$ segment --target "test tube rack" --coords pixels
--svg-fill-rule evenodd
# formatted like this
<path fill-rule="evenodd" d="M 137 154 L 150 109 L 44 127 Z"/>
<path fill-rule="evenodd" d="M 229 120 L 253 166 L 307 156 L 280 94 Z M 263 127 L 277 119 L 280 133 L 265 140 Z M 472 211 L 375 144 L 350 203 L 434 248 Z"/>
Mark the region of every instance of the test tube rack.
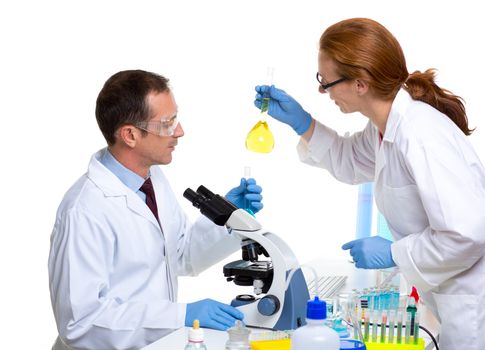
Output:
<path fill-rule="evenodd" d="M 370 342 L 372 341 L 365 342 L 366 348 L 368 350 L 421 350 L 425 350 L 425 343 L 422 338 L 418 338 L 418 344 L 412 343 L 397 343 L 375 342 Z M 387 342 L 387 337 L 386 340 Z"/>

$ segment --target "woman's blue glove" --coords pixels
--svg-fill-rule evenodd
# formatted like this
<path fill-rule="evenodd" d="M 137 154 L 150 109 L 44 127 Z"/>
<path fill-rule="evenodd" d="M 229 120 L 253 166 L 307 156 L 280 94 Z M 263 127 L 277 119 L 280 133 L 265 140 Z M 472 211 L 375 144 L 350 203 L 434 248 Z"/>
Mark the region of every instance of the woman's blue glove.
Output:
<path fill-rule="evenodd" d="M 313 118 L 303 109 L 299 103 L 284 91 L 273 86 L 262 85 L 255 88 L 257 92 L 254 103 L 257 108 L 261 109 L 263 95 L 268 93 L 270 98 L 268 110 L 268 114 L 278 120 L 291 126 L 295 130 L 298 135 L 304 134 L 310 126 Z"/>
<path fill-rule="evenodd" d="M 221 303 L 211 299 L 205 299 L 196 302 L 187 304 L 185 322 L 185 326 L 192 327 L 194 319 L 198 319 L 201 327 L 210 328 L 218 330 L 226 330 L 229 328 L 234 326 L 236 320 L 241 320 L 244 318 L 244 314 L 235 308 L 229 305 Z"/>
<path fill-rule="evenodd" d="M 347 243 L 342 246 L 343 251 L 350 249 L 350 253 L 354 261 L 357 268 L 372 269 L 382 269 L 396 266 L 396 265 L 392 258 L 391 247 L 392 242 L 379 236 L 373 236 L 355 240 Z"/>
<path fill-rule="evenodd" d="M 258 184 L 257 186 L 255 179 L 251 178 L 246 180 L 245 178 L 241 178 L 241 181 L 239 186 L 232 189 L 227 193 L 225 197 L 236 206 L 243 209 L 250 209 L 253 213 L 257 213 L 259 211 L 263 208 L 262 197 L 261 193 L 262 189 Z"/>

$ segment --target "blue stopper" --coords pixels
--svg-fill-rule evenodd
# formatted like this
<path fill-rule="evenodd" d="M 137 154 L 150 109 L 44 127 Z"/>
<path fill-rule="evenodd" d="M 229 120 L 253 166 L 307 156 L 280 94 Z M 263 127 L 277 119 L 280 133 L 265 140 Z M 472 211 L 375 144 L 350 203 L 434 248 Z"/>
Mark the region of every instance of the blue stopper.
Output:
<path fill-rule="evenodd" d="M 318 296 L 315 296 L 314 300 L 309 300 L 307 303 L 307 318 L 310 319 L 321 320 L 326 319 L 326 302 L 322 300 L 319 299 Z"/>

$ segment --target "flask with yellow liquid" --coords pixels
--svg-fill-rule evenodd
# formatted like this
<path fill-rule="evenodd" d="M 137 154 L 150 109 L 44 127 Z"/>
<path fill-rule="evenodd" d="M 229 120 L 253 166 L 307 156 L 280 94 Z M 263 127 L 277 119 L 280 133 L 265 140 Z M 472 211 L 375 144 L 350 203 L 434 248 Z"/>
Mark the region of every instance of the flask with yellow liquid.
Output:
<path fill-rule="evenodd" d="M 268 153 L 272 151 L 274 147 L 274 138 L 272 133 L 270 130 L 266 120 L 268 113 L 269 103 L 270 99 L 269 92 L 266 92 L 263 96 L 261 108 L 260 120 L 254 126 L 249 132 L 246 138 L 246 148 L 251 151 L 259 153 Z M 271 86 L 273 75 L 273 68 L 268 68 L 268 75 L 270 84 Z"/>

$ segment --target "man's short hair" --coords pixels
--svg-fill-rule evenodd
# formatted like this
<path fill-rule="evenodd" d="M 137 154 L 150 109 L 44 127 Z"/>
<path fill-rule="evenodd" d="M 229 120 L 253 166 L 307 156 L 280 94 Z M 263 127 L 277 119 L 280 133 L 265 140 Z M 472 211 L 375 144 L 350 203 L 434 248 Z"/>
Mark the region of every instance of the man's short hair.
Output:
<path fill-rule="evenodd" d="M 116 142 L 115 132 L 122 126 L 148 120 L 150 116 L 149 106 L 147 102 L 147 96 L 151 93 L 169 92 L 170 88 L 168 84 L 169 80 L 162 76 L 154 73 L 141 70 L 128 70 L 118 72 L 112 76 L 106 81 L 97 98 L 95 114 L 98 125 L 109 146 Z"/>

